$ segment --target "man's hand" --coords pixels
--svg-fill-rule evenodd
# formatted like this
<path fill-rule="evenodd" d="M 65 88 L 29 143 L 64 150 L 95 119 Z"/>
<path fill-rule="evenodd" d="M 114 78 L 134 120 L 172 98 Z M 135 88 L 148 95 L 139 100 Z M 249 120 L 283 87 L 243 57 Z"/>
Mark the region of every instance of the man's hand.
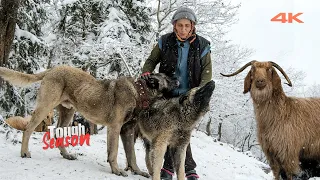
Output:
<path fill-rule="evenodd" d="M 150 72 L 146 72 L 140 75 L 142 76 L 140 78 L 145 80 L 149 78 L 150 78 L 150 74 L 152 74 Z"/>

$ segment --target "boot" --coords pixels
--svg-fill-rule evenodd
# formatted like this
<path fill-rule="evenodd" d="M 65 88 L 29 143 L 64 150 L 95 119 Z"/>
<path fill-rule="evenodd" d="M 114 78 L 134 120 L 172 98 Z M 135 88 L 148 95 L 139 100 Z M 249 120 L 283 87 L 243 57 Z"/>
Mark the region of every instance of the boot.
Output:
<path fill-rule="evenodd" d="M 161 170 L 161 180 L 172 180 L 173 178 L 172 177 L 174 173 L 170 172 L 170 171 L 163 168 Z"/>
<path fill-rule="evenodd" d="M 191 170 L 187 172 L 186 171 L 186 176 L 187 180 L 198 180 L 199 178 L 199 177 L 196 172 L 195 170 Z"/>

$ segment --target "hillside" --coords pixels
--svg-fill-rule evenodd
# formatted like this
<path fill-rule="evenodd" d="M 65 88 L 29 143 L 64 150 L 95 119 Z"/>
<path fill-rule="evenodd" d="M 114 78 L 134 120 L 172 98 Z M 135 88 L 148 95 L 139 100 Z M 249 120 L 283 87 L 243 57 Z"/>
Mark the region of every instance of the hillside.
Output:
<path fill-rule="evenodd" d="M 90 146 L 85 145 L 81 146 L 76 146 L 68 149 L 73 153 L 78 154 L 78 160 L 70 161 L 62 158 L 59 153 L 58 149 L 51 149 L 43 150 L 42 148 L 44 145 L 42 141 L 43 133 L 34 133 L 30 141 L 30 150 L 32 155 L 32 159 L 26 159 L 20 158 L 20 149 L 22 132 L 11 128 L 4 124 L 0 124 L 0 141 L 2 142 L 0 146 L 0 168 L 2 172 L 0 174 L 0 179 L 38 179 L 43 178 L 48 179 L 102 179 L 109 180 L 132 179 L 138 179 L 142 180 L 148 178 L 130 174 L 128 178 L 121 177 L 111 174 L 111 170 L 106 160 L 106 135 L 104 130 L 98 134 L 90 137 Z M 194 131 L 193 136 L 191 140 L 193 153 L 198 166 L 197 171 L 201 179 L 230 180 L 272 180 L 271 173 L 267 174 L 261 169 L 268 166 L 253 158 L 238 152 L 233 149 L 227 144 L 212 141 L 214 140 L 201 132 Z M 144 149 L 140 140 L 136 143 L 137 158 L 138 164 L 142 170 L 147 171 L 144 161 Z M 124 168 L 126 163 L 124 152 L 120 141 L 119 159 L 118 160 L 120 168 Z"/>

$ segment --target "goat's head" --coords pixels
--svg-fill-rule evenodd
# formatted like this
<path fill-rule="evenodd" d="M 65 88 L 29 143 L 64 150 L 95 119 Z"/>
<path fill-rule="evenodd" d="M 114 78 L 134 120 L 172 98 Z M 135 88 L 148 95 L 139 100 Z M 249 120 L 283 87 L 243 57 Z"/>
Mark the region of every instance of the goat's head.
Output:
<path fill-rule="evenodd" d="M 281 82 L 280 78 L 275 69 L 276 68 L 280 71 L 288 82 L 287 85 L 292 86 L 292 84 L 288 76 L 287 75 L 279 65 L 271 61 L 265 62 L 259 62 L 255 60 L 249 62 L 235 72 L 231 74 L 226 75 L 221 73 L 220 74 L 227 77 L 233 76 L 238 74 L 248 67 L 248 66 L 252 66 L 250 70 L 245 78 L 244 85 L 244 89 L 243 93 L 246 93 L 250 91 L 252 95 L 261 100 L 265 100 L 271 97 L 272 93 L 279 92 L 283 91 L 282 90 Z"/>

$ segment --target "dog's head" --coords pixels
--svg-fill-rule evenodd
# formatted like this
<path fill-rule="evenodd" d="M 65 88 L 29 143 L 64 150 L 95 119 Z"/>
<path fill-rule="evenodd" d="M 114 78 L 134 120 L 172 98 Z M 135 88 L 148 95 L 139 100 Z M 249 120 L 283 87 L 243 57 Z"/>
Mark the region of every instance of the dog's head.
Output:
<path fill-rule="evenodd" d="M 169 92 L 179 87 L 179 82 L 176 78 L 172 77 L 169 77 L 162 73 L 156 73 L 154 74 L 150 74 L 150 77 L 146 78 L 145 80 L 147 87 L 151 90 L 163 93 Z"/>
<path fill-rule="evenodd" d="M 191 107 L 191 109 L 195 110 L 195 112 L 199 113 L 206 112 L 208 109 L 210 100 L 212 95 L 215 88 L 215 82 L 212 80 L 211 80 L 203 86 L 194 88 L 187 92 L 186 94 L 179 97 L 179 102 L 182 106 L 187 107 Z"/>

